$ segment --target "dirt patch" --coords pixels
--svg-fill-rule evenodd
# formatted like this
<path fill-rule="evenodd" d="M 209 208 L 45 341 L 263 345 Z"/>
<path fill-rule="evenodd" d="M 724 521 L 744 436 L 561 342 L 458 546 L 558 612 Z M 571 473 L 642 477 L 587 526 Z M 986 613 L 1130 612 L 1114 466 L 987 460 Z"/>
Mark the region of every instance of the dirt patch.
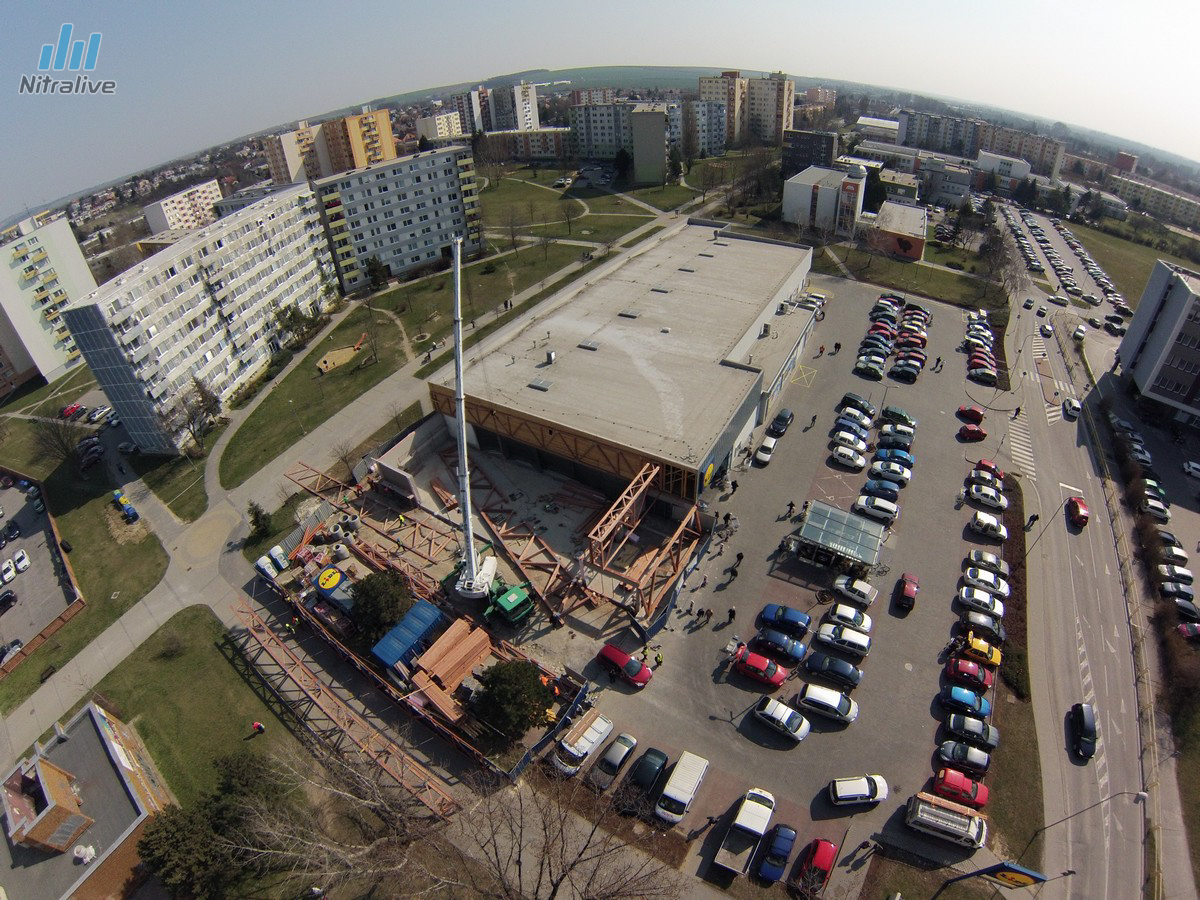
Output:
<path fill-rule="evenodd" d="M 144 521 L 140 519 L 133 523 L 126 522 L 124 515 L 111 504 L 104 511 L 105 522 L 112 537 L 117 543 L 126 544 L 135 544 L 141 542 L 149 533 Z"/>

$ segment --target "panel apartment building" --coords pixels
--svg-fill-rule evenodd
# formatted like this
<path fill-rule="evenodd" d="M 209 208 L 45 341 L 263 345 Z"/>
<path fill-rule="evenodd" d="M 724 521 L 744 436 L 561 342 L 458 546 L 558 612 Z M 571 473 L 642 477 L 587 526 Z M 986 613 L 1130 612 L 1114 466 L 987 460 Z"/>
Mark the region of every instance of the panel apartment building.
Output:
<path fill-rule="evenodd" d="M 451 253 L 451 242 L 455 236 L 462 236 L 464 253 L 471 254 L 482 250 L 482 223 L 471 148 L 453 144 L 444 148 L 410 155 L 314 182 L 320 201 L 338 274 L 347 293 L 367 285 L 367 260 L 376 256 L 393 276 L 430 263 Z"/>
<path fill-rule="evenodd" d="M 396 158 L 397 154 L 388 110 L 369 111 L 364 109 L 363 113 L 310 126 L 307 121 L 301 121 L 296 130 L 265 138 L 264 146 L 272 179 L 276 184 L 286 184 L 325 177 L 345 171 Z"/>
<path fill-rule="evenodd" d="M 1157 260 L 1127 332 L 1120 343 L 1119 354 L 1124 375 L 1132 380 L 1143 397 L 1165 405 L 1177 421 L 1185 424 L 1200 421 L 1200 274 L 1162 260 Z"/>
<path fill-rule="evenodd" d="M 962 157 L 974 158 L 981 150 L 1026 160 L 1035 174 L 1058 178 L 1065 152 L 1065 142 L 1029 132 L 988 123 L 978 119 L 934 114 L 904 109 L 898 115 L 897 144 L 953 154 Z"/>
<path fill-rule="evenodd" d="M 650 147 L 644 140 L 635 142 L 632 121 L 633 111 L 641 105 L 631 100 L 604 104 L 583 104 L 570 107 L 568 113 L 570 125 L 571 153 L 580 160 L 612 160 L 622 148 L 636 157 L 635 144 L 644 149 Z M 697 157 L 724 156 L 726 149 L 726 109 L 721 101 L 700 101 L 686 102 L 687 113 L 678 103 L 655 104 L 665 110 L 667 148 L 680 145 L 686 129 L 690 128 Z"/>
<path fill-rule="evenodd" d="M 201 228 L 215 221 L 218 216 L 214 206 L 223 196 L 217 179 L 211 179 L 143 207 L 143 213 L 151 233 L 155 235 L 167 230 Z"/>
<path fill-rule="evenodd" d="M 294 307 L 308 313 L 321 309 L 332 299 L 333 265 L 322 224 L 316 192 L 307 185 L 295 185 L 194 232 L 69 306 L 62 315 L 80 350 L 134 442 L 144 452 L 174 454 L 186 437 L 177 419 L 176 405 L 197 377 L 224 400 L 264 368 L 277 347 L 276 313 Z"/>
<path fill-rule="evenodd" d="M 1159 219 L 1188 228 L 1200 228 L 1200 197 L 1192 196 L 1166 186 L 1137 177 L 1113 174 L 1109 177 L 1107 188 L 1131 207 Z"/>
<path fill-rule="evenodd" d="M 795 84 L 785 74 L 778 72 L 759 78 L 743 78 L 739 71 L 727 71 L 718 76 L 701 76 L 698 80 L 699 99 L 703 101 L 723 102 L 726 107 L 726 143 L 731 146 L 752 138 L 765 145 L 782 145 L 784 130 L 792 128 L 795 97 Z"/>
<path fill-rule="evenodd" d="M 37 376 L 53 381 L 79 363 L 81 355 L 62 317 L 62 311 L 71 302 L 95 290 L 96 283 L 66 218 L 59 214 L 44 213 L 21 221 L 0 232 L 0 256 L 6 263 L 4 276 L 0 277 L 0 391 L 6 393 Z"/>

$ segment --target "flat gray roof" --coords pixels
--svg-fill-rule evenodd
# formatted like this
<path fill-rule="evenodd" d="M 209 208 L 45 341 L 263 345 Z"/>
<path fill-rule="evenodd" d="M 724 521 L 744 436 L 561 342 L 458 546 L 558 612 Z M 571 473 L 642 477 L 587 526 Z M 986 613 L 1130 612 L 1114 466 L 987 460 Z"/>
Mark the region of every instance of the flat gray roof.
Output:
<path fill-rule="evenodd" d="M 630 257 L 610 273 L 588 283 L 546 315 L 534 316 L 509 339 L 465 363 L 465 395 L 690 468 L 698 468 L 750 393 L 757 392 L 760 378 L 768 385 L 814 313 L 790 308 L 785 315 L 777 311 L 807 274 L 811 248 L 723 234 L 717 239 L 710 224 L 690 223 L 679 232 Z M 453 389 L 453 375 L 440 382 Z"/>
<path fill-rule="evenodd" d="M 876 226 L 883 230 L 912 237 L 923 239 L 927 236 L 927 214 L 924 208 L 889 201 L 885 201 L 881 206 L 877 216 Z"/>
<path fill-rule="evenodd" d="M 812 501 L 799 533 L 800 540 L 824 547 L 844 557 L 872 566 L 877 564 L 885 528 L 882 524 L 850 512 L 845 511 L 819 501 Z"/>
<path fill-rule="evenodd" d="M 811 166 L 788 179 L 788 183 L 797 184 L 819 184 L 829 187 L 839 187 L 847 175 L 847 171 L 815 166 Z"/>

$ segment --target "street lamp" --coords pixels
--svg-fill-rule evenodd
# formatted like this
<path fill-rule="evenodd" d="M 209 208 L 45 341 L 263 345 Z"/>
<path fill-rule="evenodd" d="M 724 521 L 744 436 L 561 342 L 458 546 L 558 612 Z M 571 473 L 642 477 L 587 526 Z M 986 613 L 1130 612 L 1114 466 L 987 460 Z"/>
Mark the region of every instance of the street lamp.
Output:
<path fill-rule="evenodd" d="M 1149 794 L 1145 791 L 1126 791 L 1118 792 L 1101 799 L 1086 807 L 1055 821 L 1042 826 L 1034 832 L 1034 837 L 1052 827 L 1067 821 L 1072 818 L 1096 808 L 1120 796 L 1134 796 L 1134 802 L 1145 804 Z"/>
<path fill-rule="evenodd" d="M 294 406 L 294 401 L 289 399 L 288 402 L 298 426 L 301 430 L 303 435 L 307 435 L 307 432 Z"/>

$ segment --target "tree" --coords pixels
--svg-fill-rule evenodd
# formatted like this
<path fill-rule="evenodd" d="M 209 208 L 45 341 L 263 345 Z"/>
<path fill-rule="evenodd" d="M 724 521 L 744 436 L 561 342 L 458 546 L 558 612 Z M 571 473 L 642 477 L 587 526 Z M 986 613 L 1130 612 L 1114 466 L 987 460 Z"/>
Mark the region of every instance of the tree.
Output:
<path fill-rule="evenodd" d="M 200 900 L 222 897 L 225 893 L 226 873 L 232 866 L 230 855 L 213 828 L 211 801 L 204 801 L 186 809 L 172 805 L 151 820 L 138 842 L 138 853 L 145 867 L 162 882 L 170 896 Z"/>
<path fill-rule="evenodd" d="M 680 151 L 677 146 L 672 146 L 669 151 L 668 156 L 668 164 L 666 170 L 667 180 L 671 182 L 677 181 L 682 173 L 682 161 Z"/>
<path fill-rule="evenodd" d="M 432 149 L 432 144 L 427 136 L 421 135 L 418 140 L 418 152 L 424 152 Z"/>
<path fill-rule="evenodd" d="M 509 206 L 505 212 L 504 223 L 508 230 L 509 234 L 511 248 L 514 254 L 519 253 L 518 246 L 518 230 L 523 224 L 520 214 L 515 207 Z"/>
<path fill-rule="evenodd" d="M 273 528 L 272 517 L 258 502 L 250 501 L 248 508 L 248 513 L 251 531 L 249 539 L 253 542 L 261 541 L 271 534 Z"/>
<path fill-rule="evenodd" d="M 1086 176 L 1086 170 L 1082 160 L 1076 158 L 1073 163 L 1071 168 L 1073 173 L 1080 176 Z"/>
<path fill-rule="evenodd" d="M 553 701 L 552 691 L 541 681 L 541 671 L 531 662 L 516 660 L 499 662 L 483 672 L 479 678 L 482 686 L 476 708 L 481 718 L 510 740 L 518 740 L 532 727 L 545 717 L 545 711 Z"/>
<path fill-rule="evenodd" d="M 351 589 L 353 604 L 353 618 L 365 641 L 372 645 L 382 638 L 408 611 L 413 603 L 408 587 L 402 577 L 394 571 L 373 573 L 356 582 Z"/>
<path fill-rule="evenodd" d="M 37 420 L 34 426 L 34 444 L 38 455 L 55 463 L 74 461 L 78 456 L 79 441 L 88 435 L 87 431 L 64 419 Z"/>
<path fill-rule="evenodd" d="M 387 268 L 378 257 L 373 255 L 367 259 L 365 266 L 366 272 L 371 290 L 376 291 L 380 290 L 386 286 L 389 273 Z"/>
<path fill-rule="evenodd" d="M 220 400 L 204 381 L 195 375 L 191 386 L 178 401 L 175 408 L 175 418 L 178 425 L 187 431 L 196 447 L 203 451 L 203 440 L 211 422 L 219 413 L 221 408 Z"/>
<path fill-rule="evenodd" d="M 633 164 L 633 159 L 628 150 L 622 147 L 615 156 L 613 164 L 618 178 L 622 180 L 626 179 L 632 170 Z"/>
<path fill-rule="evenodd" d="M 877 212 L 882 205 L 887 199 L 887 192 L 882 182 L 880 173 L 876 169 L 872 168 L 868 170 L 864 191 L 863 212 Z"/>
<path fill-rule="evenodd" d="M 564 197 L 561 201 L 561 208 L 563 217 L 568 227 L 568 236 L 572 235 L 572 223 L 574 218 L 578 215 L 578 211 L 576 207 L 573 199 Z"/>

